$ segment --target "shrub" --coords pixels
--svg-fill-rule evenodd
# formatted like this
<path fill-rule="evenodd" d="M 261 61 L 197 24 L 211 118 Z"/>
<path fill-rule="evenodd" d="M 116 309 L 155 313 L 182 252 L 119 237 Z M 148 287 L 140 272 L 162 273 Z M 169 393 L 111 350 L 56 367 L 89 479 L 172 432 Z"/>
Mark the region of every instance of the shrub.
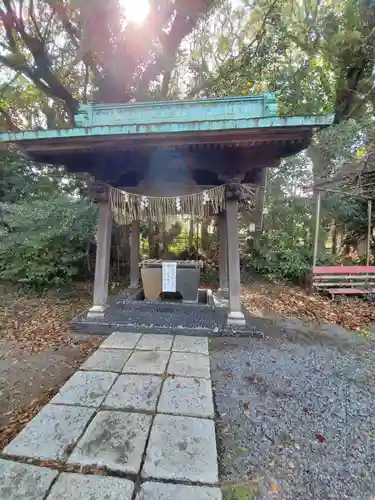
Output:
<path fill-rule="evenodd" d="M 66 196 L 61 196 L 48 200 L 35 200 L 26 202 L 22 201 L 15 204 L 3 205 L 4 232 L 1 238 L 0 247 L 0 278 L 4 280 L 27 283 L 36 288 L 65 283 L 81 275 L 86 264 L 87 254 L 94 237 L 97 217 L 97 209 L 95 205 Z"/>
<path fill-rule="evenodd" d="M 258 245 L 250 254 L 250 261 L 255 268 L 270 279 L 287 279 L 293 281 L 297 281 L 311 269 L 312 263 L 312 256 L 310 247 L 302 245 L 298 245 L 291 235 L 283 231 L 271 230 L 261 236 Z"/>

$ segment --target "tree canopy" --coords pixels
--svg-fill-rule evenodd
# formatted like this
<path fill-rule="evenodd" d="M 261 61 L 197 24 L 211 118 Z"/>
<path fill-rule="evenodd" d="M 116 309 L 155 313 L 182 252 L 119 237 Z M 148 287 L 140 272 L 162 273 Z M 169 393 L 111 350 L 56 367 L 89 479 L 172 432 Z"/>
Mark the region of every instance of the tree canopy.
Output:
<path fill-rule="evenodd" d="M 0 61 L 4 80 L 1 105 L 3 120 L 8 128 L 20 126 L 31 119 L 34 126 L 62 125 L 72 117 L 79 101 L 111 102 L 209 95 L 236 95 L 246 90 L 250 93 L 279 91 L 283 113 L 323 113 L 334 110 L 336 122 L 358 116 L 369 102 L 373 104 L 373 71 L 375 56 L 375 4 L 369 0 L 326 0 L 241 0 L 149 0 L 149 13 L 142 24 L 127 19 L 124 0 L 112 0 L 1 0 L 0 5 Z"/>
<path fill-rule="evenodd" d="M 118 0 L 70 0 L 1 0 L 0 5 L 0 18 L 2 22 L 0 33 L 0 61 L 7 79 L 5 93 L 16 79 L 22 90 L 21 100 L 26 108 L 30 103 L 30 98 L 35 102 L 44 95 L 48 97 L 44 102 L 42 110 L 47 118 L 57 112 L 59 122 L 68 117 L 71 121 L 79 101 L 90 99 L 99 102 L 126 102 L 136 99 L 146 99 L 152 96 L 167 97 L 172 73 L 179 55 L 181 42 L 212 9 L 218 4 L 218 0 L 162 0 L 150 2 L 149 13 L 143 24 L 136 24 L 127 20 L 125 11 Z M 8 127 L 16 126 L 8 110 L 11 103 L 2 106 Z M 9 90 L 5 97 L 9 99 Z"/>

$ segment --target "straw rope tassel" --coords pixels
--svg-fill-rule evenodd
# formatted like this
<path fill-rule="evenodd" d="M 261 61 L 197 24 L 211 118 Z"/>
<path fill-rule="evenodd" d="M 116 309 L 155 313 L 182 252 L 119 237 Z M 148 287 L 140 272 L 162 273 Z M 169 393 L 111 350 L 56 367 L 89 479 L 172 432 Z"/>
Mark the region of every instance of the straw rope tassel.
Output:
<path fill-rule="evenodd" d="M 119 224 L 129 224 L 133 220 L 152 220 L 159 222 L 163 220 L 168 216 L 189 215 L 205 217 L 217 214 L 225 209 L 226 203 L 226 185 L 221 185 L 198 193 L 172 197 L 161 197 L 145 196 L 128 192 L 109 186 L 108 187 L 110 205 L 115 221 Z M 245 185 L 241 185 L 241 190 L 247 198 L 252 198 L 255 194 L 254 186 Z"/>

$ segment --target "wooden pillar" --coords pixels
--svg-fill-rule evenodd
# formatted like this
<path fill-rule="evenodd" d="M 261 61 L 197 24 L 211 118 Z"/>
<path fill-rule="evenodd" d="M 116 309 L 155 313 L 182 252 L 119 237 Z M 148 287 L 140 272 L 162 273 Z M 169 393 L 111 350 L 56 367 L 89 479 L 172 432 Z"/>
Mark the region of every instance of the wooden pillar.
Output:
<path fill-rule="evenodd" d="M 103 317 L 105 311 L 108 306 L 108 287 L 110 258 L 111 242 L 112 220 L 112 216 L 109 203 L 108 201 L 101 201 L 99 211 L 99 219 L 97 239 L 96 258 L 95 271 L 94 288 L 93 305 L 88 313 L 88 317 Z"/>
<path fill-rule="evenodd" d="M 131 227 L 131 246 L 130 269 L 130 288 L 134 288 L 136 289 L 140 287 L 139 278 L 139 267 L 140 245 L 140 220 L 133 220 Z"/>
<path fill-rule="evenodd" d="M 372 230 L 372 226 L 371 222 L 372 218 L 372 201 L 370 198 L 368 201 L 368 229 L 367 242 L 367 246 L 366 265 L 368 266 L 370 265 L 371 249 Z"/>
<path fill-rule="evenodd" d="M 318 244 L 319 233 L 320 221 L 320 215 L 321 197 L 321 193 L 319 190 L 317 193 L 316 210 L 315 231 L 314 240 L 313 261 L 313 267 L 315 267 L 317 262 Z"/>
<path fill-rule="evenodd" d="M 225 294 L 229 293 L 228 292 L 228 249 L 226 219 L 226 214 L 224 211 L 218 214 L 218 222 L 219 244 L 219 268 L 220 284 L 219 291 Z"/>
<path fill-rule="evenodd" d="M 227 238 L 228 277 L 229 305 L 227 323 L 229 325 L 245 325 L 245 318 L 242 311 L 240 295 L 241 290 L 240 273 L 239 239 L 238 216 L 238 200 L 234 197 L 230 197 L 226 203 L 226 216 Z"/>

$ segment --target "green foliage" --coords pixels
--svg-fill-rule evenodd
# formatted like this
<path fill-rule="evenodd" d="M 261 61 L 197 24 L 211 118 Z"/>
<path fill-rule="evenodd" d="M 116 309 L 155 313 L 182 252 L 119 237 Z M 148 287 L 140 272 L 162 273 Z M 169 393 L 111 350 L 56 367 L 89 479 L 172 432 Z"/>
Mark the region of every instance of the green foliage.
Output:
<path fill-rule="evenodd" d="M 25 2 L 21 0 L 0 0 L 0 42 L 2 49 L 0 64 L 4 83 L 0 98 L 0 126 L 51 128 L 74 122 L 73 116 L 79 101 L 88 100 L 98 102 L 125 102 L 156 97 L 164 99 L 174 93 L 172 73 L 180 55 L 180 46 L 183 39 L 191 33 L 199 22 L 205 20 L 212 9 L 219 4 L 221 0 L 201 0 L 197 2 L 166 0 L 150 3 L 149 12 L 144 22 L 136 23 L 129 19 L 125 6 L 118 0 L 72 0 L 36 0 Z"/>
<path fill-rule="evenodd" d="M 372 73 L 375 56 L 374 31 L 375 20 L 374 9 L 357 0 L 319 2 L 315 0 L 300 3 L 295 0 L 254 0 L 250 9 L 246 2 L 235 10 L 231 17 L 235 20 L 234 30 L 230 33 L 232 50 L 225 53 L 228 21 L 222 16 L 220 29 L 215 32 L 218 47 L 211 41 L 213 59 L 221 52 L 220 61 L 207 76 L 206 71 L 203 85 L 197 75 L 198 84 L 191 93 L 203 92 L 207 95 L 237 95 L 242 92 L 250 94 L 279 91 L 280 114 L 322 114 L 334 111 L 337 124 L 350 117 L 357 117 L 369 111 L 373 105 L 374 94 L 372 90 L 373 82 Z M 205 52 L 211 50 L 206 48 L 202 53 L 202 59 L 209 60 Z M 198 59 L 194 66 L 202 71 Z M 246 86 L 251 81 L 251 87 Z M 239 17 L 241 22 L 236 22 Z"/>
<path fill-rule="evenodd" d="M 255 500 L 259 497 L 260 493 L 259 489 L 256 485 L 242 484 L 234 484 L 223 488 L 223 500 Z"/>
<path fill-rule="evenodd" d="M 270 279 L 280 280 L 285 279 L 297 282 L 302 280 L 307 273 L 311 270 L 312 262 L 312 253 L 311 246 L 302 245 L 298 245 L 291 234 L 284 230 L 270 230 L 262 235 L 258 244 L 251 254 L 250 261 L 255 268 Z"/>
<path fill-rule="evenodd" d="M 266 230 L 260 237 L 250 255 L 250 261 L 254 267 L 270 279 L 287 279 L 293 281 L 300 281 L 312 267 L 312 234 L 311 230 L 312 210 L 310 199 L 306 197 L 288 196 L 283 194 L 280 176 L 284 171 L 281 167 L 279 175 L 275 175 L 270 179 L 269 194 L 266 205 L 267 214 L 266 219 Z M 289 170 L 289 178 L 293 177 L 291 170 Z"/>
<path fill-rule="evenodd" d="M 301 186 L 311 183 L 312 171 L 312 166 L 306 155 L 303 153 L 283 161 L 279 168 L 273 170 L 268 174 L 267 193 L 265 207 L 265 231 L 256 241 L 254 247 L 245 258 L 245 262 L 249 263 L 260 272 L 270 279 L 285 280 L 302 283 L 311 270 L 313 258 L 313 231 L 315 223 L 315 202 L 301 190 Z M 330 221 L 332 217 L 323 218 L 324 213 L 322 209 L 322 227 Z M 326 259 L 325 255 L 321 255 L 322 259 Z M 322 234 L 321 241 L 325 238 Z"/>
<path fill-rule="evenodd" d="M 87 175 L 83 174 L 79 174 L 73 175 L 66 172 L 65 168 L 56 166 L 42 165 L 28 160 L 20 155 L 16 150 L 12 150 L 0 152 L 0 202 L 13 203 L 28 198 L 37 199 L 47 199 L 58 194 L 78 194 L 78 191 L 86 185 Z"/>
<path fill-rule="evenodd" d="M 15 149 L 3 151 L 0 160 L 0 279 L 29 284 L 36 288 L 67 282 L 86 273 L 87 265 L 87 254 L 95 232 L 97 207 L 64 193 L 77 193 L 80 188 L 85 185 L 85 176 L 68 175 L 63 168 L 36 164 L 23 158 Z"/>
<path fill-rule="evenodd" d="M 67 196 L 63 196 L 44 200 L 27 200 L 12 204 L 3 205 L 6 229 L 1 239 L 0 248 L 0 279 L 26 283 L 36 288 L 65 283 L 82 275 L 86 262 L 89 249 L 94 236 L 97 217 L 96 206 Z"/>

